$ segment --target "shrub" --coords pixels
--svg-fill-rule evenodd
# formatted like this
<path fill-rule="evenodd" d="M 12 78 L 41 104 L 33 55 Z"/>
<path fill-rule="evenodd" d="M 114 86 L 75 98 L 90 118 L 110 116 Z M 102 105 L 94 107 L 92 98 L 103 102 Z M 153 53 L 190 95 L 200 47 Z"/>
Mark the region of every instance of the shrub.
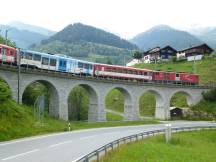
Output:
<path fill-rule="evenodd" d="M 211 90 L 203 93 L 203 97 L 206 101 L 210 101 L 211 102 L 216 101 L 216 88 L 215 88 Z"/>
<path fill-rule="evenodd" d="M 7 99 L 11 98 L 11 92 L 8 86 L 5 82 L 0 81 L 0 102 L 7 100 Z"/>

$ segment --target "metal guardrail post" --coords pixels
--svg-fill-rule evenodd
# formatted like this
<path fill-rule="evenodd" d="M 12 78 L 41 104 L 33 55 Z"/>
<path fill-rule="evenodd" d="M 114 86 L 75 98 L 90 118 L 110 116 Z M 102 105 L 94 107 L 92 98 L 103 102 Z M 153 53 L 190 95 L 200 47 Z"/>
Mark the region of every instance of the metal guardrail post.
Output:
<path fill-rule="evenodd" d="M 97 161 L 98 162 L 99 162 L 99 151 L 96 151 Z"/>

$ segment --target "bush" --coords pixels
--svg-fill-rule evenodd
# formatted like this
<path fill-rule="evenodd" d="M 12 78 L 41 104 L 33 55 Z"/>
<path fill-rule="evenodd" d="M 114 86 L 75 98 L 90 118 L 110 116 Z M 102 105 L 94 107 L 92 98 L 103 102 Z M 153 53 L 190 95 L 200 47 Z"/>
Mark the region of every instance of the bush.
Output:
<path fill-rule="evenodd" d="M 11 92 L 8 86 L 5 82 L 0 81 L 0 102 L 2 102 L 6 100 L 11 98 Z"/>
<path fill-rule="evenodd" d="M 215 88 L 211 90 L 203 93 L 203 98 L 207 101 L 213 102 L 216 101 L 216 88 Z"/>

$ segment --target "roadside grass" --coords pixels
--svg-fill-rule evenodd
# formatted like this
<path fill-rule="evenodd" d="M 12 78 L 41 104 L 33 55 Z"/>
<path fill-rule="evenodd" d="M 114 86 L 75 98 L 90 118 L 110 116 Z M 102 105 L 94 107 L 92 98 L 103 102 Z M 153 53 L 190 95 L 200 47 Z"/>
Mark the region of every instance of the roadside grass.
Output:
<path fill-rule="evenodd" d="M 15 101 L 11 100 L 6 100 L 0 104 L 0 141 L 4 141 L 19 138 L 31 136 L 35 135 L 39 135 L 48 133 L 59 132 L 67 131 L 68 129 L 68 122 L 50 117 L 47 115 L 45 115 L 43 122 L 39 122 L 35 121 L 33 115 L 32 108 L 24 105 L 18 105 Z M 85 121 L 70 121 L 71 125 L 71 130 L 85 129 L 94 128 L 106 127 L 123 126 L 135 125 L 150 124 L 156 124 L 160 122 L 156 120 L 144 120 L 142 121 L 129 121 L 125 122 L 125 121 L 100 122 L 96 122 L 92 123 Z M 108 114 L 109 118 L 110 119 L 114 120 L 121 119 L 115 115 Z"/>
<path fill-rule="evenodd" d="M 106 112 L 106 117 L 107 121 L 122 121 L 123 119 L 124 118 L 120 115 L 114 114 L 115 113 Z"/>
<path fill-rule="evenodd" d="M 107 156 L 104 157 L 99 161 L 104 162 L 211 162 L 215 161 L 216 157 L 216 130 L 201 130 L 203 131 L 186 132 L 176 133 L 178 134 L 173 134 L 171 143 L 166 145 L 165 140 L 163 135 L 148 138 L 141 141 L 136 142 L 127 144 L 121 146 L 117 149 L 113 151 L 108 152 Z"/>

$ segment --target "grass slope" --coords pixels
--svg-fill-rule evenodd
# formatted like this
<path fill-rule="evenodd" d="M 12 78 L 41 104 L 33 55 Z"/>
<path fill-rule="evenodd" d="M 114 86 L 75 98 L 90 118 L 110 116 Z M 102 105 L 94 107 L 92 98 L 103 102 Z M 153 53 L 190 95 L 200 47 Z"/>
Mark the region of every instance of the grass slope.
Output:
<path fill-rule="evenodd" d="M 54 132 L 66 130 L 67 126 L 66 122 L 64 121 L 59 120 L 51 118 L 47 116 L 44 119 L 44 123 L 42 124 L 35 122 L 31 108 L 26 106 L 16 104 L 16 102 L 11 100 L 7 100 L 0 104 L 0 141 L 8 140 L 16 138 L 41 134 Z"/>
<path fill-rule="evenodd" d="M 216 140 L 215 138 L 216 134 L 216 130 L 208 130 L 210 131 L 204 130 L 206 131 L 190 132 L 184 132 L 173 135 L 172 140 L 170 144 L 166 144 L 163 136 L 158 136 L 147 139 L 133 143 L 120 146 L 121 147 L 116 150 L 109 152 L 107 156 L 100 161 L 105 162 L 161 162 L 211 162 L 215 161 L 216 157 L 215 150 L 216 152 Z"/>

